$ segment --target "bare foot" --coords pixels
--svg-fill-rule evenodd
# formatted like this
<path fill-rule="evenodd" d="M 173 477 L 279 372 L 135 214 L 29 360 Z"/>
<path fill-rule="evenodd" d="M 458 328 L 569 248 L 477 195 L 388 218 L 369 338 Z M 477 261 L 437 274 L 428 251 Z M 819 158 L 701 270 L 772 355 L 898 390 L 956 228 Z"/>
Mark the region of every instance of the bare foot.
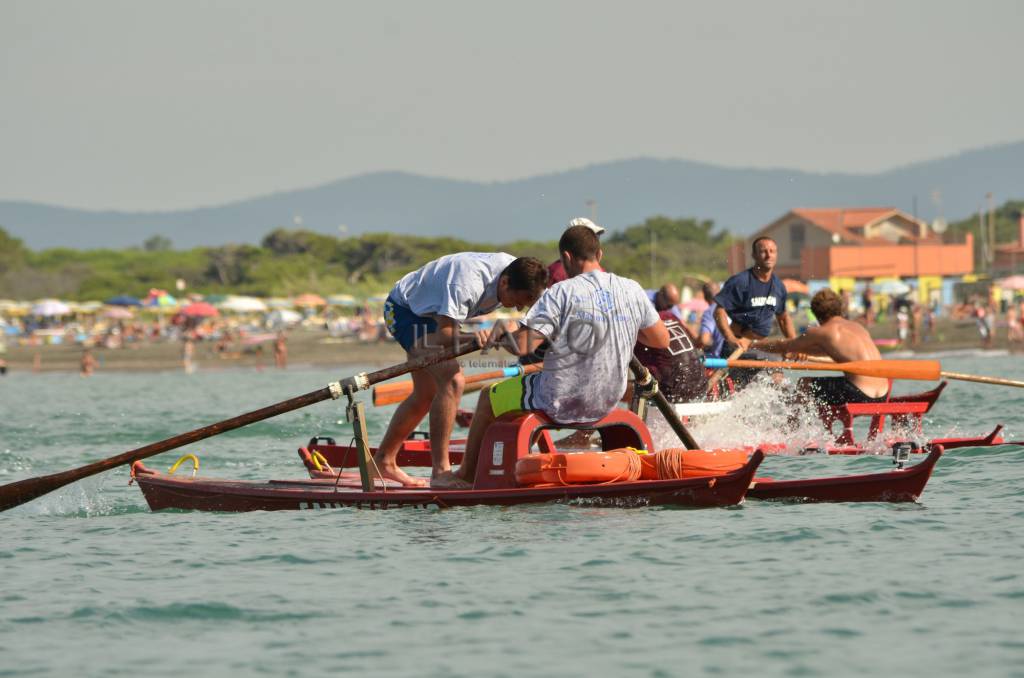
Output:
<path fill-rule="evenodd" d="M 431 479 L 430 484 L 430 488 L 447 489 L 472 489 L 473 485 L 459 477 L 449 470 L 438 475 Z"/>
<path fill-rule="evenodd" d="M 397 481 L 405 487 L 425 487 L 429 485 L 427 479 L 410 476 L 395 464 L 388 464 L 376 459 L 375 461 L 376 472 L 371 471 L 372 476 L 378 478 Z"/>

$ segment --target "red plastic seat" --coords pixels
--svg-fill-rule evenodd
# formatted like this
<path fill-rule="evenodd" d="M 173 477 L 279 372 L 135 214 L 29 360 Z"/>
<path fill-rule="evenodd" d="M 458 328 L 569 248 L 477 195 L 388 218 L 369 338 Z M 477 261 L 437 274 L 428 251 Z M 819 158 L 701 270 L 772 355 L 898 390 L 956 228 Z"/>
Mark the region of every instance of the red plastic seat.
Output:
<path fill-rule="evenodd" d="M 476 471 L 474 489 L 516 488 L 515 471 L 516 462 L 530 453 L 534 443 L 543 454 L 556 452 L 550 433 L 551 429 L 591 430 L 599 433 L 603 451 L 627 447 L 652 450 L 653 442 L 649 431 L 643 421 L 634 412 L 617 407 L 599 421 L 585 424 L 556 424 L 541 412 L 515 412 L 502 415 L 488 428 L 481 446 Z"/>

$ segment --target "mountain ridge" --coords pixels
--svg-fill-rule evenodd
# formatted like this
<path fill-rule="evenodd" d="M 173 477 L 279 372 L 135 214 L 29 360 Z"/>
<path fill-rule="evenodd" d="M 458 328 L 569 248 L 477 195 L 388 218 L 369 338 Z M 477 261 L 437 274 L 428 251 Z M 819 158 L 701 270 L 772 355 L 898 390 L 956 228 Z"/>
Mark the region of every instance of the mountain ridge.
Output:
<path fill-rule="evenodd" d="M 553 238 L 570 217 L 588 213 L 586 201 L 595 199 L 600 223 L 615 231 L 656 214 L 714 220 L 717 225 L 740 235 L 749 234 L 794 207 L 886 205 L 912 212 L 916 196 L 919 217 L 959 219 L 974 212 L 990 191 L 1001 201 L 1024 193 L 1024 140 L 977 149 L 868 174 L 728 167 L 682 159 L 638 157 L 600 163 L 508 181 L 481 182 L 425 176 L 395 169 L 352 176 L 307 188 L 285 190 L 217 205 L 164 211 L 85 210 L 23 201 L 0 201 L 0 226 L 35 250 L 61 246 L 81 249 L 135 247 L 154 234 L 169 237 L 177 248 L 235 243 L 257 243 L 274 228 L 298 228 L 294 218 L 301 215 L 301 228 L 338 236 L 343 224 L 347 235 L 384 231 L 415 235 L 445 235 L 487 242 Z M 941 191 L 941 216 L 931 197 L 934 190 Z"/>

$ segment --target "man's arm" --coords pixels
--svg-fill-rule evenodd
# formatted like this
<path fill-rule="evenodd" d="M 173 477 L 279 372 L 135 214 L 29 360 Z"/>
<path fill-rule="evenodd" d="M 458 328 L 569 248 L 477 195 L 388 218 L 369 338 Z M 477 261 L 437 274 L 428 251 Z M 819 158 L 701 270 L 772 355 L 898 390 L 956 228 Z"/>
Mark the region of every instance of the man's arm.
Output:
<path fill-rule="evenodd" d="M 763 339 L 754 341 L 750 345 L 749 349 L 778 354 L 798 354 L 828 356 L 827 345 L 827 338 L 824 331 L 819 327 L 809 328 L 804 335 L 788 339 L 774 340 Z"/>
<path fill-rule="evenodd" d="M 726 310 L 720 306 L 714 312 L 715 321 L 718 328 L 724 337 L 727 344 L 740 345 L 740 340 L 734 334 L 731 328 Z"/>
<path fill-rule="evenodd" d="M 784 309 L 783 312 L 777 315 L 776 317 L 779 328 L 783 335 L 789 339 L 795 339 L 797 336 L 794 324 L 791 317 Z"/>
<path fill-rule="evenodd" d="M 668 331 L 663 322 L 659 318 L 658 322 L 646 328 L 641 329 L 638 334 L 638 339 L 640 343 L 651 348 L 662 349 L 668 349 L 670 342 L 670 336 Z"/>

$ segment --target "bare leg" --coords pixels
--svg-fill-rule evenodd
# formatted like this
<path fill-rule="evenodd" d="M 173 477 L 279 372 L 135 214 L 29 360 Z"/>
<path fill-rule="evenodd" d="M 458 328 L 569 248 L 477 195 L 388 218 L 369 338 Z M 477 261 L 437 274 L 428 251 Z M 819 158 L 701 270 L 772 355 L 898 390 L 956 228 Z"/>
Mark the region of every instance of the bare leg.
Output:
<path fill-rule="evenodd" d="M 429 425 L 432 462 L 432 478 L 451 470 L 449 455 L 449 443 L 459 402 L 464 391 L 464 377 L 457 361 L 452 360 L 429 367 L 427 371 L 434 380 L 436 390 L 430 409 Z"/>
<path fill-rule="evenodd" d="M 434 378 L 424 370 L 411 373 L 414 385 L 413 392 L 397 408 L 389 424 L 388 428 L 374 457 L 375 463 L 380 475 L 384 478 L 395 480 L 407 486 L 426 486 L 425 479 L 415 478 L 405 473 L 397 464 L 397 454 L 399 448 L 429 411 L 436 392 L 436 383 Z"/>
<path fill-rule="evenodd" d="M 477 463 L 485 432 L 495 419 L 490 402 L 489 389 L 481 392 L 468 435 L 462 464 L 455 475 L 462 480 L 473 483 L 475 479 Z"/>

